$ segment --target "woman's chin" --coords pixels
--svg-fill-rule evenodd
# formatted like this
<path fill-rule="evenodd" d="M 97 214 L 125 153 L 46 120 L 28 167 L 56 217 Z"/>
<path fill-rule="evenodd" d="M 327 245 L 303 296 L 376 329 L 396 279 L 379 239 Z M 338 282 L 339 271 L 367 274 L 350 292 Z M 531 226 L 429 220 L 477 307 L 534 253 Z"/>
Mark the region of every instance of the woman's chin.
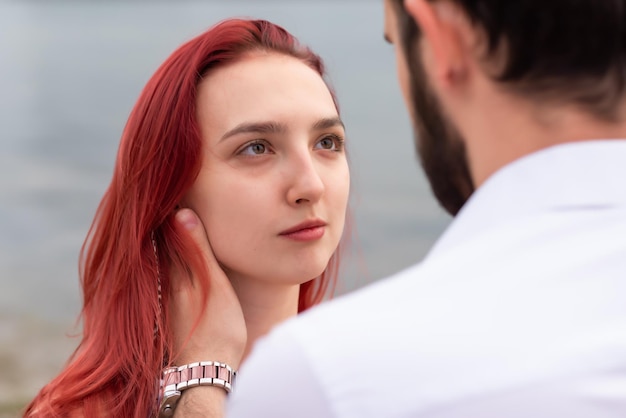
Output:
<path fill-rule="evenodd" d="M 328 262 L 314 266 L 310 266 L 308 269 L 304 269 L 298 274 L 293 276 L 300 279 L 297 284 L 302 284 L 308 282 L 317 278 L 321 276 L 325 271 L 328 265 Z"/>

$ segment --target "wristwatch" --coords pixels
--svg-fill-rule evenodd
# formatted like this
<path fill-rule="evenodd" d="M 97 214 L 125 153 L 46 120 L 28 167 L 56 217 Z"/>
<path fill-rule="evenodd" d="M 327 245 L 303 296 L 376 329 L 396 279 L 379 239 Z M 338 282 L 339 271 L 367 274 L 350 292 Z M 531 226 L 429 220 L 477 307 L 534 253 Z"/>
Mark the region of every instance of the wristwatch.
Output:
<path fill-rule="evenodd" d="M 169 367 L 163 370 L 163 375 L 160 384 L 160 394 L 158 418 L 167 418 L 172 417 L 183 390 L 197 386 L 215 386 L 222 387 L 229 394 L 233 389 L 237 373 L 225 363 L 210 361 L 198 362 L 176 367 Z"/>

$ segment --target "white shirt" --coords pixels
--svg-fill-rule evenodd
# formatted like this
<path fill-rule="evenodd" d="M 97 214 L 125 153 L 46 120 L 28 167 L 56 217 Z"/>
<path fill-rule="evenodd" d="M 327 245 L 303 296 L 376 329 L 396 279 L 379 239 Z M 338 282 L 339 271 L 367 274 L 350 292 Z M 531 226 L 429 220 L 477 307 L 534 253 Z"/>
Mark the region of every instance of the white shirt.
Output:
<path fill-rule="evenodd" d="M 522 158 L 496 172 L 477 190 L 422 263 L 365 288 L 314 309 L 284 323 L 259 342 L 239 374 L 238 388 L 230 401 L 228 418 L 267 417 L 304 418 L 308 417 L 533 418 L 626 418 L 626 140 L 597 141 L 556 146 Z"/>

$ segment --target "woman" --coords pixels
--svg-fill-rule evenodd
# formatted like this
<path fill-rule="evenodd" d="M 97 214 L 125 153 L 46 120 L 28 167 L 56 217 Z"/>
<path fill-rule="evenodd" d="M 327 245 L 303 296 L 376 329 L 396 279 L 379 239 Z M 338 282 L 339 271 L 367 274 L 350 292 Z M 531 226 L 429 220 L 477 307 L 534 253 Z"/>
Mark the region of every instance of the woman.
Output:
<path fill-rule="evenodd" d="M 349 173 L 343 144 L 344 132 L 333 94 L 323 80 L 324 70 L 320 59 L 283 29 L 266 21 L 229 20 L 221 23 L 177 49 L 150 79 L 132 112 L 123 134 L 112 181 L 101 203 L 82 252 L 81 279 L 84 295 L 82 340 L 64 370 L 35 397 L 24 416 L 137 417 L 155 416 L 160 390 L 157 385 L 164 367 L 199 361 L 228 361 L 235 370 L 254 342 L 277 322 L 319 303 L 334 285 L 338 266 L 338 247 L 345 220 L 349 189 Z M 198 231 L 205 231 L 211 248 L 199 248 Z M 204 352 L 219 354 L 224 342 L 226 358 L 200 358 Z"/>

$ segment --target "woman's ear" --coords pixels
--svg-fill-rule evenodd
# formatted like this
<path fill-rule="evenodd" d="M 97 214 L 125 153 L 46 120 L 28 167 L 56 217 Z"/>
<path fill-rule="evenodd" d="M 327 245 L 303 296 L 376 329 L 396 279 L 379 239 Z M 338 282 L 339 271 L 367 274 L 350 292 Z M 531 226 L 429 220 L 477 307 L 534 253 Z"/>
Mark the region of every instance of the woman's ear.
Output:
<path fill-rule="evenodd" d="M 465 37 L 467 28 L 464 15 L 458 6 L 449 0 L 405 0 L 405 6 L 407 13 L 413 17 L 422 34 L 422 48 L 423 60 L 425 67 L 429 67 L 430 74 L 438 85 L 448 86 L 463 79 L 466 74 L 468 67 Z"/>

